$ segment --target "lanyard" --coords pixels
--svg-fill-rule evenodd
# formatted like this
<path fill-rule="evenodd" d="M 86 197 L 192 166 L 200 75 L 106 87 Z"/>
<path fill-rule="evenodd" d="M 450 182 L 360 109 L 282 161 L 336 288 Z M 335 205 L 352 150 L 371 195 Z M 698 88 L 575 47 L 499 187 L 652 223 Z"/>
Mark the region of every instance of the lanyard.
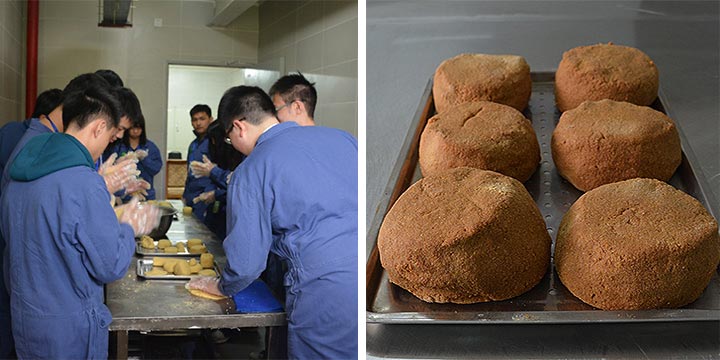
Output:
<path fill-rule="evenodd" d="M 59 132 L 58 128 L 56 126 L 53 121 L 49 116 L 50 115 L 45 115 L 48 120 L 50 123 L 55 133 Z"/>

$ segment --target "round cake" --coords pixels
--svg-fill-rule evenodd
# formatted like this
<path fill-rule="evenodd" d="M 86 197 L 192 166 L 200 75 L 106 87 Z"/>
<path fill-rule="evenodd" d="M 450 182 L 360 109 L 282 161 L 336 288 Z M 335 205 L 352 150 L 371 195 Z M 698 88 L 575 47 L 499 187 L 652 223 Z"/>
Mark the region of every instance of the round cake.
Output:
<path fill-rule="evenodd" d="M 585 101 L 608 99 L 623 101 L 646 106 L 651 104 L 657 97 L 659 84 L 658 71 L 652 60 L 643 52 L 635 48 L 616 45 L 611 43 L 577 47 L 565 52 L 559 64 L 555 77 L 555 95 L 558 108 L 562 111 L 573 109 Z"/>
<path fill-rule="evenodd" d="M 558 274 L 562 282 L 574 295 L 587 304 L 606 310 L 622 310 L 674 308 L 689 304 L 698 298 L 710 281 L 720 262 L 720 242 L 717 223 L 697 200 L 665 183 L 654 179 L 632 179 L 599 187 L 581 196 L 572 206 L 562 219 L 557 236 L 554 259 Z"/>
<path fill-rule="evenodd" d="M 465 102 L 484 100 L 508 105 L 521 111 L 526 108 L 531 94 L 531 79 L 529 66 L 523 57 L 514 55 L 461 54 L 442 62 L 435 72 L 433 83 L 433 95 L 435 107 L 438 113 Z"/>
<path fill-rule="evenodd" d="M 540 160 L 540 150 L 536 136 L 530 122 L 517 110 L 509 106 L 485 101 L 460 104 L 434 116 L 429 120 L 421 136 L 419 148 L 419 163 L 424 176 L 433 175 L 454 168 L 463 166 L 495 171 L 524 182 L 528 180 L 534 172 Z"/>
<path fill-rule="evenodd" d="M 647 107 L 609 100 L 603 100 L 595 102 L 585 102 L 575 109 L 562 114 L 553 134 L 551 144 L 553 160 L 560 174 L 577 188 L 584 191 L 606 184 L 638 177 L 659 179 L 665 181 L 669 180 L 681 162 L 682 158 L 679 134 L 672 120 L 662 113 Z"/>
<path fill-rule="evenodd" d="M 541 280 L 548 270 L 551 241 L 541 214 L 527 190 L 517 180 L 494 172 L 464 167 L 421 179 L 400 196 L 385 217 L 378 236 L 378 246 L 382 266 L 387 270 L 390 281 L 405 289 L 424 301 L 440 303 L 471 303 L 504 300 L 517 296 L 531 289 Z"/>

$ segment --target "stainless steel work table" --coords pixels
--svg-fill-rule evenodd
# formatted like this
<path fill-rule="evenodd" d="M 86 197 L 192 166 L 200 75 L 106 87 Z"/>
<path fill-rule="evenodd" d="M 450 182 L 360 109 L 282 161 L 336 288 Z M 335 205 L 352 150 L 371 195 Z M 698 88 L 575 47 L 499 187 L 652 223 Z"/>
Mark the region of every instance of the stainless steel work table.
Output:
<path fill-rule="evenodd" d="M 606 42 L 637 47 L 647 53 L 658 66 L 661 86 L 669 106 L 700 163 L 700 169 L 718 200 L 720 193 L 719 59 L 720 51 L 718 2 L 640 1 L 383 1 L 369 0 L 367 4 L 366 171 L 366 226 L 370 224 L 386 194 L 402 146 L 417 110 L 428 79 L 443 60 L 464 52 L 522 55 L 528 62 L 533 72 L 555 71 L 564 51 L 577 46 Z M 716 321 L 688 322 L 616 323 L 466 325 L 408 325 L 368 324 L 366 328 L 366 354 L 370 358 L 720 358 L 720 323 Z M 709 205 L 717 215 L 720 209 L 716 202 Z M 367 241 L 366 248 L 369 254 L 373 244 Z"/>
<path fill-rule="evenodd" d="M 216 301 L 204 299 L 191 295 L 184 287 L 186 280 L 144 280 L 136 275 L 136 254 L 125 277 L 106 286 L 106 303 L 113 316 L 113 321 L 110 325 L 111 340 L 116 346 L 116 352 L 110 357 L 127 358 L 128 331 L 156 331 L 186 329 L 256 327 L 268 327 L 267 344 L 269 358 L 276 357 L 274 351 L 283 351 L 286 341 L 285 335 L 286 313 L 237 313 L 232 298 Z M 205 243 L 209 252 L 213 254 L 219 268 L 225 267 L 226 259 L 222 244 L 204 224 L 192 216 L 184 216 L 179 210 L 178 219 L 174 220 L 167 234 L 169 239 L 186 240 L 192 238 L 201 238 Z M 182 204 L 178 201 L 171 201 L 176 209 L 182 209 Z"/>

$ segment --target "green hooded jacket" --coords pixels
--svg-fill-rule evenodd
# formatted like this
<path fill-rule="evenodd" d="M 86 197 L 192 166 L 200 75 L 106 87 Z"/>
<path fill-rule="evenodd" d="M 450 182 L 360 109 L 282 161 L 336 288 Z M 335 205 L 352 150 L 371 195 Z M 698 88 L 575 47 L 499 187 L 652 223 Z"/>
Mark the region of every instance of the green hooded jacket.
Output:
<path fill-rule="evenodd" d="M 17 155 L 11 164 L 9 174 L 12 180 L 25 182 L 32 181 L 63 169 L 78 166 L 87 166 L 94 169 L 94 162 L 87 148 L 74 137 L 63 133 L 49 133 L 36 136 L 29 141 L 27 143 Z"/>

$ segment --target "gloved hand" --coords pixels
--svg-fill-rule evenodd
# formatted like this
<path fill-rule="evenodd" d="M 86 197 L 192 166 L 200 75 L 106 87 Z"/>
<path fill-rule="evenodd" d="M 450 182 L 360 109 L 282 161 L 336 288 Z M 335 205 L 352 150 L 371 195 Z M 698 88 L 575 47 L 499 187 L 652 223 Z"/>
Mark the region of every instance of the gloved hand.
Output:
<path fill-rule="evenodd" d="M 140 178 L 136 178 L 129 183 L 125 188 L 126 194 L 130 194 L 134 197 L 137 196 L 141 200 L 145 200 L 145 196 L 149 193 L 146 192 L 152 187 L 150 183 Z"/>
<path fill-rule="evenodd" d="M 202 276 L 191 279 L 186 286 L 191 289 L 197 289 L 205 292 L 211 294 L 219 296 L 225 296 L 219 289 L 219 278 L 210 277 L 206 276 Z"/>
<path fill-rule="evenodd" d="M 129 203 L 122 205 L 121 214 L 119 218 L 119 222 L 129 224 L 133 229 L 136 237 L 150 233 L 154 229 L 159 225 L 161 214 L 159 208 L 156 206 L 147 204 L 140 206 L 138 198 L 133 197 Z M 116 207 L 116 214 L 118 211 Z"/>
<path fill-rule="evenodd" d="M 112 154 L 101 166 L 97 172 L 104 178 L 107 188 L 111 194 L 116 192 L 126 187 L 128 183 L 134 180 L 140 173 L 137 169 L 137 160 L 129 158 L 124 158 L 116 162 L 117 154 Z"/>
<path fill-rule="evenodd" d="M 212 170 L 216 165 L 209 160 L 206 155 L 203 155 L 203 162 L 193 161 L 190 163 L 191 170 L 195 178 L 205 177 L 209 176 Z"/>
<path fill-rule="evenodd" d="M 197 204 L 199 202 L 203 202 L 207 204 L 211 204 L 211 203 L 215 202 L 215 192 L 214 190 L 202 193 L 198 196 L 193 199 L 193 204 Z"/>
<path fill-rule="evenodd" d="M 136 156 L 138 160 L 142 161 L 144 159 L 148 156 L 148 151 L 141 149 L 136 151 L 135 152 Z"/>

